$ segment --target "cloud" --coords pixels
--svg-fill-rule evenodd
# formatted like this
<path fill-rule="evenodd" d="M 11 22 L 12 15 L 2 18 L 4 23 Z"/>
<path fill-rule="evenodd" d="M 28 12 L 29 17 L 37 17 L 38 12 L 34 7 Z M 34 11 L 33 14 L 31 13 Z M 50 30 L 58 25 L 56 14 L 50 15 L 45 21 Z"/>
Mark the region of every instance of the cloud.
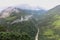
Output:
<path fill-rule="evenodd" d="M 0 0 L 0 8 L 11 6 L 14 6 L 23 4 L 27 4 L 34 7 L 35 6 L 37 6 L 42 7 L 46 9 L 50 9 L 54 7 L 55 6 L 60 4 L 60 0 Z"/>

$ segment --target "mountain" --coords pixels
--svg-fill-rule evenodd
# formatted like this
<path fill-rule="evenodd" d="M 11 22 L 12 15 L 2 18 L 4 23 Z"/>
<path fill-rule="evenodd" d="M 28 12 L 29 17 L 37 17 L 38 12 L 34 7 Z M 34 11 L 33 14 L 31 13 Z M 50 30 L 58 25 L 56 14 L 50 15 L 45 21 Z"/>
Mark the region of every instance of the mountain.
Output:
<path fill-rule="evenodd" d="M 38 28 L 37 24 L 38 26 L 37 20 L 38 20 L 42 17 L 43 13 L 44 15 L 46 11 L 42 9 L 37 10 L 33 9 L 35 10 L 28 9 L 24 9 L 16 7 L 9 7 L 7 8 L 2 11 L 1 10 L 0 17 L 0 25 L 6 28 L 5 32 L 6 31 L 7 32 L 12 32 L 25 33 L 23 32 L 27 33 L 30 37 L 31 36 L 32 39 L 30 40 L 35 40 L 35 37 L 38 29 L 36 28 Z"/>
<path fill-rule="evenodd" d="M 1 17 L 4 17 L 2 18 L 7 17 L 9 16 L 15 12 L 17 14 L 21 13 L 20 14 L 22 13 L 22 15 L 24 11 L 21 10 L 21 9 L 14 7 L 9 7 L 7 8 L 1 12 Z M 26 14 L 26 13 L 25 12 L 25 14 Z"/>
<path fill-rule="evenodd" d="M 22 9 L 21 7 L 21 9 L 17 7 L 9 7 L 1 12 L 0 17 L 0 25 L 5 26 L 3 27 L 7 27 L 6 28 L 7 33 L 8 31 L 11 32 L 17 32 L 21 33 L 25 32 L 26 33 L 30 36 L 31 36 L 32 39 L 30 40 L 35 40 L 35 37 L 38 30 L 39 28 L 39 33 L 37 34 L 38 36 L 38 40 L 60 40 L 60 5 L 57 6 L 47 11 L 42 9 L 36 10 L 26 9 Z M 17 11 L 16 12 L 16 10 L 17 10 Z M 7 14 L 7 15 L 6 16 L 6 14 Z"/>
<path fill-rule="evenodd" d="M 32 17 L 37 20 L 39 20 L 42 16 L 44 14 L 46 14 L 44 13 L 48 11 L 40 7 L 34 7 L 29 5 L 23 4 L 24 5 L 16 6 L 19 8 L 23 10 L 28 13 L 34 15 Z"/>
<path fill-rule="evenodd" d="M 11 11 L 11 12 L 16 11 L 17 12 L 17 11 L 22 11 L 26 13 L 27 12 L 28 14 L 34 14 L 34 15 L 37 15 L 37 16 L 41 14 L 42 14 L 48 10 L 44 10 L 43 8 L 36 6 L 36 7 L 31 6 L 26 4 L 22 4 L 22 5 L 17 5 L 18 6 L 9 7 L 2 11 L 0 15 L 3 14 L 5 15 L 4 13 L 6 13 L 8 15 L 6 12 Z M 4 13 L 2 13 L 3 11 Z M 5 11 L 5 12 L 4 11 Z"/>
<path fill-rule="evenodd" d="M 36 6 L 34 7 L 27 4 L 23 4 L 21 5 L 15 7 L 17 7 L 31 14 L 31 13 L 34 14 L 38 15 L 43 13 L 47 11 L 47 10 L 44 9 L 40 7 Z"/>
<path fill-rule="evenodd" d="M 0 17 L 0 26 L 2 26 L 6 28 L 6 32 L 13 32 L 24 33 L 24 32 L 28 34 L 30 37 L 31 35 L 31 40 L 34 40 L 35 38 L 36 33 L 37 31 L 37 27 L 35 25 L 35 21 L 36 23 L 35 19 L 32 19 L 32 16 L 34 15 L 30 14 L 24 10 L 23 10 L 19 8 L 13 7 L 9 7 L 5 9 L 1 12 Z"/>
<path fill-rule="evenodd" d="M 39 32 L 40 30 L 39 36 L 39 40 L 59 40 L 60 38 L 60 5 L 57 6 L 49 10 L 43 15 L 42 16 L 42 20 L 41 18 L 40 23 L 39 30 L 40 28 Z"/>

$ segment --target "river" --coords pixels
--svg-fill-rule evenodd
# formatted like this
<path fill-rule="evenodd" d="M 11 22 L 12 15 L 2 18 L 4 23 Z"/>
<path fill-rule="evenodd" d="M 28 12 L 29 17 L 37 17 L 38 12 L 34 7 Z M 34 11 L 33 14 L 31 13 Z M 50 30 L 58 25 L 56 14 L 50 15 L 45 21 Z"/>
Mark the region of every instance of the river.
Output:
<path fill-rule="evenodd" d="M 38 40 L 39 29 L 38 27 L 37 35 L 36 33 L 35 40 Z"/>

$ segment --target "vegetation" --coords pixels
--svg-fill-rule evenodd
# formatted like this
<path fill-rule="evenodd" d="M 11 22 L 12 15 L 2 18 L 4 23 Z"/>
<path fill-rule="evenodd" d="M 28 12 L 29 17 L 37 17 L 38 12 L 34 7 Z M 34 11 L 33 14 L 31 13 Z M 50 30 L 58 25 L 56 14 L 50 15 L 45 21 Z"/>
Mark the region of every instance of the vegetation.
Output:
<path fill-rule="evenodd" d="M 27 16 L 27 14 L 23 12 L 20 13 L 21 12 L 17 13 L 15 11 L 11 13 L 9 17 L 4 18 L 0 19 L 0 33 L 1 34 L 0 37 L 2 36 L 2 38 L 0 38 L 1 40 L 35 40 L 35 36 L 36 36 L 37 29 L 34 23 L 36 22 L 33 19 L 30 19 L 26 21 L 16 22 L 15 21 L 18 21 L 21 20 L 21 16 L 24 19 L 25 16 Z M 18 20 L 18 19 L 20 19 Z M 32 21 L 33 21 L 33 22 Z M 33 22 L 34 22 L 34 23 Z"/>
<path fill-rule="evenodd" d="M 24 33 L 24 34 L 17 33 L 11 32 L 0 32 L 0 40 L 31 40 L 31 37 L 28 35 Z"/>
<path fill-rule="evenodd" d="M 35 40 L 35 37 L 37 33 L 39 27 L 39 34 L 37 35 L 39 35 L 38 39 L 41 40 L 60 40 L 60 6 L 58 6 L 44 13 L 40 14 L 37 15 L 36 13 L 38 13 L 40 12 L 31 11 L 33 12 L 29 11 L 30 10 L 26 11 L 28 10 L 23 11 L 25 10 L 20 10 L 19 14 L 18 12 L 17 14 L 15 11 L 11 13 L 9 17 L 0 19 L 0 40 Z M 33 15 L 33 17 L 30 18 L 26 21 L 20 21 L 22 16 L 23 19 L 25 19 L 25 16 L 30 15 L 31 15 L 32 15 L 32 14 L 32 13 L 35 13 L 36 14 L 34 14 Z M 30 13 L 31 13 L 31 14 L 28 14 Z"/>
<path fill-rule="evenodd" d="M 42 15 L 43 16 L 42 19 L 39 20 L 41 22 L 39 23 L 40 33 L 39 33 L 39 40 L 60 40 L 60 11 L 59 10 L 60 9 L 60 6 L 58 6 L 48 11 L 48 12 L 46 12 L 46 14 Z M 43 19 L 43 20 L 42 20 Z"/>

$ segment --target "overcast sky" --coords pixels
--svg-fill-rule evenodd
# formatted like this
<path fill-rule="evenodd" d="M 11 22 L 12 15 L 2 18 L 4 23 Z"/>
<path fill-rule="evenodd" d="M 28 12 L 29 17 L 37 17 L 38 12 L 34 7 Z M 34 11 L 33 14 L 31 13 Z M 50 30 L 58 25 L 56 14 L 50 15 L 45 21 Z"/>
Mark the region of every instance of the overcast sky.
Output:
<path fill-rule="evenodd" d="M 49 9 L 50 9 L 58 5 L 60 5 L 60 0 L 0 0 L 0 7 L 1 9 L 9 6 L 14 6 L 23 4 L 27 4 L 33 7 L 38 6 L 48 10 Z"/>

